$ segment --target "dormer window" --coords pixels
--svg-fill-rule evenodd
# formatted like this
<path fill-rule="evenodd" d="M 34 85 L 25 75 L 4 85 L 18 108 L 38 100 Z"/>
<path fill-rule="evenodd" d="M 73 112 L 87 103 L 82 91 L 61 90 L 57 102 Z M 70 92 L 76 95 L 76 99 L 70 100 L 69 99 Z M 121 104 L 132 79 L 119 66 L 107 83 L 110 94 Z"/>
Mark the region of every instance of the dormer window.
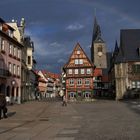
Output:
<path fill-rule="evenodd" d="M 9 30 L 8 31 L 8 35 L 11 37 L 13 37 L 13 31 Z"/>

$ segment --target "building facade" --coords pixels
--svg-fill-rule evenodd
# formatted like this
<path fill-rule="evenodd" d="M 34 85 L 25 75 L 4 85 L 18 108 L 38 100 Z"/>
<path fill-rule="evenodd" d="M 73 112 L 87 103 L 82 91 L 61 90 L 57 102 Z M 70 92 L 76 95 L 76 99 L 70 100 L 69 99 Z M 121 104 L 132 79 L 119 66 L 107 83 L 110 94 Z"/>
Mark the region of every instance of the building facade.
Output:
<path fill-rule="evenodd" d="M 31 99 L 35 99 L 35 92 L 37 84 L 37 75 L 35 72 L 35 67 L 36 62 L 33 56 L 34 48 L 33 42 L 31 41 L 30 37 L 25 36 L 24 29 L 25 31 L 25 22 L 24 18 L 21 19 L 20 24 L 16 23 L 18 22 L 13 20 L 12 21 L 11 23 L 7 23 L 2 19 L 0 17 L 0 74 L 0 92 L 1 92 L 7 96 L 12 104 L 17 103 L 19 104 L 23 102 L 23 101 L 27 101 Z M 31 61 L 30 62 L 30 63 L 27 62 Z"/>
<path fill-rule="evenodd" d="M 96 67 L 97 68 L 106 69 L 107 67 L 107 59 L 106 52 L 107 54 L 106 44 L 102 38 L 101 36 L 101 32 L 100 27 L 97 22 L 96 17 L 95 18 L 94 23 L 93 34 L 92 38 L 91 51 L 91 60 L 94 64 Z"/>
<path fill-rule="evenodd" d="M 11 21 L 13 22 L 7 23 L 7 24 L 13 28 L 14 28 L 14 32 L 13 34 L 16 39 L 19 43 L 23 45 L 21 53 L 21 86 L 21 98 L 22 102 L 30 100 L 35 99 L 35 96 L 37 84 L 37 79 L 35 71 L 36 60 L 35 62 L 33 51 L 34 53 L 34 44 L 30 37 L 31 36 L 26 36 L 25 31 L 25 20 L 23 17 L 18 25 L 18 22 L 14 20 Z"/>
<path fill-rule="evenodd" d="M 107 95 L 109 90 L 109 86 L 108 73 L 109 62 L 107 49 L 105 41 L 102 39 L 101 34 L 101 30 L 99 24 L 98 25 L 97 21 L 95 16 L 94 23 L 93 34 L 92 38 L 91 49 L 91 60 L 95 67 L 94 82 L 94 95 L 97 97 L 106 97 L 110 95 Z"/>
<path fill-rule="evenodd" d="M 57 74 L 50 72 L 46 70 L 40 70 L 35 72 L 39 75 L 39 86 L 41 83 L 42 87 L 41 86 L 39 87 L 38 85 L 39 92 L 43 98 L 53 98 L 58 96 L 59 94 L 61 84 L 60 83 L 60 78 L 59 74 Z"/>
<path fill-rule="evenodd" d="M 140 29 L 126 29 L 120 31 L 120 45 L 119 47 L 115 46 L 115 48 L 112 59 L 112 66 L 110 72 L 111 77 L 112 81 L 113 87 L 115 87 L 116 96 L 116 100 L 118 100 L 126 98 L 130 98 L 135 97 L 139 95 L 140 87 Z"/>
<path fill-rule="evenodd" d="M 10 26 L 2 19 L 0 19 L 0 67 L 1 71 L 0 82 L 0 92 L 1 92 L 7 96 L 9 97 L 11 103 L 21 103 L 21 51 L 23 47 L 23 45 L 17 41 L 17 40 L 14 36 L 14 29 Z"/>
<path fill-rule="evenodd" d="M 81 47 L 79 43 L 77 43 L 68 61 L 64 66 L 63 69 L 66 74 L 65 81 L 65 92 L 67 99 L 71 101 L 78 100 L 87 100 L 92 98 L 93 96 L 93 75 L 94 67 L 92 63 L 89 59 L 84 51 Z"/>

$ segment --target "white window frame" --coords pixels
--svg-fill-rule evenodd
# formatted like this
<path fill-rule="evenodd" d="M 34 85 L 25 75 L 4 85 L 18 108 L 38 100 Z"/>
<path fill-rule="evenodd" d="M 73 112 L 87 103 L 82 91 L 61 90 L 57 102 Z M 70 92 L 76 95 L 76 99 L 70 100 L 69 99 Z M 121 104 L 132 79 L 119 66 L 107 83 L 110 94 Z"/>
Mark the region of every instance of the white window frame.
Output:
<path fill-rule="evenodd" d="M 16 56 L 17 49 L 16 46 L 14 46 L 13 50 L 13 52 L 14 50 L 13 55 Z"/>
<path fill-rule="evenodd" d="M 79 55 L 80 54 L 80 50 L 77 50 L 77 54 Z"/>
<path fill-rule="evenodd" d="M 79 64 L 83 64 L 83 59 L 80 59 L 79 62 Z"/>
<path fill-rule="evenodd" d="M 13 45 L 11 44 L 9 44 L 9 54 L 12 54 Z"/>
<path fill-rule="evenodd" d="M 72 69 L 68 69 L 68 74 L 73 74 Z"/>
<path fill-rule="evenodd" d="M 140 81 L 137 81 L 137 88 L 140 88 Z"/>
<path fill-rule="evenodd" d="M 82 79 L 77 79 L 77 85 L 82 85 Z"/>
<path fill-rule="evenodd" d="M 136 82 L 134 81 L 132 81 L 132 88 L 136 88 Z"/>
<path fill-rule="evenodd" d="M 81 69 L 80 72 L 81 70 L 81 74 L 85 74 L 85 69 Z"/>
<path fill-rule="evenodd" d="M 69 79 L 69 85 L 74 85 L 74 79 Z"/>
<path fill-rule="evenodd" d="M 85 79 L 85 85 L 90 85 L 90 79 Z"/>
<path fill-rule="evenodd" d="M 75 59 L 74 62 L 75 64 L 79 64 L 79 60 L 77 59 Z"/>
<path fill-rule="evenodd" d="M 89 68 L 87 68 L 87 74 L 91 74 L 91 69 Z"/>
<path fill-rule="evenodd" d="M 13 31 L 9 30 L 8 31 L 8 35 L 11 37 L 13 37 Z"/>
<path fill-rule="evenodd" d="M 19 48 L 18 51 L 17 57 L 20 58 L 21 54 L 21 50 Z"/>
<path fill-rule="evenodd" d="M 75 71 L 75 74 L 79 74 L 78 69 L 73 70 Z"/>

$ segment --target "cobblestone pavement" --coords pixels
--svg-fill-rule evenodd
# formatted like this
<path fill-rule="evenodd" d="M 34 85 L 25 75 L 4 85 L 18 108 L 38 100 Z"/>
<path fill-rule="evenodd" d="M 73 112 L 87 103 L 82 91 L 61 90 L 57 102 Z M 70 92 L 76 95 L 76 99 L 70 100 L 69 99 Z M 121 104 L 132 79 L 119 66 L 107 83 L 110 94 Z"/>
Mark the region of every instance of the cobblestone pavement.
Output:
<path fill-rule="evenodd" d="M 44 101 L 42 102 L 34 101 L 19 105 L 8 106 L 8 118 L 0 120 L 0 140 L 106 140 L 140 140 L 140 114 L 136 109 L 133 109 L 133 105 L 137 105 L 137 110 L 140 108 L 138 102 L 133 103 L 133 101 L 126 102 L 108 101 L 103 100 L 101 101 L 96 101 L 87 103 L 85 102 L 69 103 L 67 107 L 62 107 L 61 102 L 49 102 Z"/>

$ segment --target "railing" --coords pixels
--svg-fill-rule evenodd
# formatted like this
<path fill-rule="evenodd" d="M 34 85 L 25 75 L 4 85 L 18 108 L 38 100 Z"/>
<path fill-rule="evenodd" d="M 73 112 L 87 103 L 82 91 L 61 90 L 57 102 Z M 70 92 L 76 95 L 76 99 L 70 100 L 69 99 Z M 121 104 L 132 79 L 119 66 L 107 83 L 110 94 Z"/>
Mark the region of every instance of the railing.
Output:
<path fill-rule="evenodd" d="M 10 72 L 9 71 L 4 69 L 0 69 L 0 77 L 9 77 L 10 76 Z"/>

